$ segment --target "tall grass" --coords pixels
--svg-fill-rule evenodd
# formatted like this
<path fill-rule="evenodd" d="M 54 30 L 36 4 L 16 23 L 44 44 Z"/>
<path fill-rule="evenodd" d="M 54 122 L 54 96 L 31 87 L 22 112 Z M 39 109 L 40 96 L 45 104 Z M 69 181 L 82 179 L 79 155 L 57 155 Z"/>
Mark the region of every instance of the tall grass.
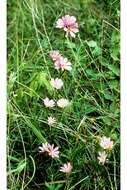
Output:
<path fill-rule="evenodd" d="M 10 0 L 8 3 L 8 102 L 7 106 L 8 114 L 8 148 L 8 190 L 20 190 L 29 189 L 38 190 L 42 189 L 47 190 L 101 190 L 119 190 L 119 123 L 119 1 L 109 0 L 110 1 L 90 0 L 28 0 L 18 1 Z M 63 31 L 55 28 L 56 19 L 66 14 L 74 15 L 77 19 L 79 24 L 79 32 L 75 39 L 66 38 Z M 72 62 L 72 72 L 57 72 L 54 68 L 53 63 L 49 56 L 49 52 L 54 49 L 58 50 Z M 99 149 L 98 138 L 102 136 L 106 136 L 111 138 L 114 142 L 113 150 L 110 153 L 108 162 L 103 166 L 99 164 L 97 159 Z M 59 160 L 54 160 L 38 153 L 38 148 L 41 143 L 47 142 L 53 143 L 59 147 L 61 155 Z M 67 109 L 62 110 L 57 107 L 50 110 L 45 108 L 42 100 L 47 96 L 53 99 L 58 99 L 62 97 L 68 98 L 71 102 L 71 106 Z M 64 82 L 64 89 L 58 92 L 52 89 L 49 82 L 51 78 L 60 77 Z M 71 176 L 67 177 L 59 171 L 59 167 L 69 160 L 73 165 L 73 170 Z M 57 119 L 57 123 L 52 127 L 47 126 L 47 119 L 51 114 Z"/>

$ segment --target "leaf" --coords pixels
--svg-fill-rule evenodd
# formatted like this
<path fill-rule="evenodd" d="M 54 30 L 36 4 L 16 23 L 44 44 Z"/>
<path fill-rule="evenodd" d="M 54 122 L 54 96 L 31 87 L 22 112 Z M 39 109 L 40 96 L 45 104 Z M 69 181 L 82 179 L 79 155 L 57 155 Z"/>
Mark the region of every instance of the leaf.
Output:
<path fill-rule="evenodd" d="M 98 72 L 92 69 L 86 69 L 86 71 L 87 75 L 91 77 L 91 79 L 96 80 L 97 80 L 104 77 L 103 74 L 103 73 Z"/>
<path fill-rule="evenodd" d="M 47 39 L 48 38 L 45 38 L 41 40 L 41 44 L 43 48 L 48 49 L 49 47 L 49 43 Z"/>
<path fill-rule="evenodd" d="M 34 91 L 38 91 L 41 87 L 46 87 L 46 88 L 50 95 L 51 94 L 52 95 L 54 90 L 50 84 L 48 74 L 44 71 L 42 71 L 38 73 L 37 72 L 34 78 L 30 84 L 30 88 L 34 90 Z M 30 94 L 31 96 L 35 96 L 35 95 L 31 90 Z"/>
<path fill-rule="evenodd" d="M 118 117 L 120 112 L 119 105 L 115 100 L 113 103 L 112 101 L 112 104 L 110 106 L 110 110 L 116 118 L 117 117 Z"/>
<path fill-rule="evenodd" d="M 45 184 L 48 189 L 49 190 L 60 190 L 61 187 L 63 187 L 63 184 L 50 184 L 46 182 L 45 183 Z"/>
<path fill-rule="evenodd" d="M 88 114 L 92 113 L 96 111 L 96 108 L 94 107 L 87 107 L 85 111 L 86 114 Z"/>
<path fill-rule="evenodd" d="M 85 42 L 89 45 L 87 46 L 94 48 L 92 47 L 97 47 L 97 42 L 92 40 L 91 41 L 87 41 Z"/>
<path fill-rule="evenodd" d="M 8 88 L 8 92 L 11 93 L 15 82 L 16 80 L 16 76 L 14 72 L 12 72 L 9 77 Z"/>
<path fill-rule="evenodd" d="M 108 66 L 108 70 L 109 68 L 115 75 L 119 76 L 120 74 L 119 68 L 115 65 L 113 65 L 109 64 Z"/>
<path fill-rule="evenodd" d="M 23 171 L 26 166 L 26 161 L 25 160 L 21 160 L 18 164 L 16 168 L 9 171 L 8 174 L 9 175 L 13 173 L 19 174 Z"/>
<path fill-rule="evenodd" d="M 102 53 L 102 49 L 101 48 L 97 46 L 92 52 L 93 54 L 97 56 L 101 54 Z"/>
<path fill-rule="evenodd" d="M 98 117 L 98 119 L 102 119 L 105 124 L 109 126 L 112 124 L 112 119 L 110 117 L 106 116 L 102 116 Z"/>
<path fill-rule="evenodd" d="M 50 94 L 54 93 L 53 92 L 53 89 L 49 81 L 49 78 L 47 73 L 43 72 L 41 72 L 38 76 L 38 80 L 40 88 L 41 86 L 45 86 Z"/>
<path fill-rule="evenodd" d="M 120 52 L 119 54 L 120 50 L 119 46 L 120 38 L 119 33 L 115 31 L 112 33 L 111 41 L 111 45 L 110 49 L 111 57 L 112 57 L 114 61 L 118 61 L 119 60 L 119 56 Z"/>
<path fill-rule="evenodd" d="M 106 67 L 110 70 L 116 75 L 119 76 L 120 74 L 120 72 L 119 65 L 110 64 L 107 60 L 103 58 L 102 62 L 101 63 L 102 65 Z"/>
<path fill-rule="evenodd" d="M 119 89 L 119 84 L 118 80 L 113 80 L 109 81 L 109 84 L 110 88 L 118 91 Z"/>
<path fill-rule="evenodd" d="M 89 114 L 93 112 L 97 111 L 96 107 L 92 105 L 88 104 L 86 104 L 84 105 L 85 109 L 85 114 Z"/>
<path fill-rule="evenodd" d="M 21 87 L 17 89 L 16 92 L 18 99 L 21 100 L 23 98 L 24 94 L 24 89 L 25 88 Z"/>
<path fill-rule="evenodd" d="M 43 136 L 41 132 L 37 127 L 32 124 L 30 120 L 23 115 L 22 116 L 25 122 L 25 125 L 26 123 L 28 127 L 29 126 L 34 134 L 36 134 L 34 135 L 38 138 L 39 142 L 43 142 L 43 143 L 47 142 L 45 138 Z"/>
<path fill-rule="evenodd" d="M 20 173 L 26 166 L 26 161 L 24 160 L 20 162 L 17 167 L 17 172 Z"/>
<path fill-rule="evenodd" d="M 106 90 L 103 92 L 105 99 L 113 101 L 114 97 L 108 90 Z"/>
<path fill-rule="evenodd" d="M 118 55 L 119 57 L 119 48 L 115 48 L 111 50 L 111 57 L 112 57 L 114 61 L 118 61 L 119 59 Z"/>
<path fill-rule="evenodd" d="M 76 48 L 76 44 L 67 40 L 66 39 L 65 43 L 69 49 L 73 49 Z"/>
<path fill-rule="evenodd" d="M 116 142 L 117 140 L 120 144 L 119 139 L 119 137 L 117 133 L 112 133 L 114 134 L 110 134 L 111 139 L 112 139 Z"/>
<path fill-rule="evenodd" d="M 118 32 L 114 30 L 112 34 L 111 41 L 111 42 L 113 45 L 120 42 L 120 36 Z"/>

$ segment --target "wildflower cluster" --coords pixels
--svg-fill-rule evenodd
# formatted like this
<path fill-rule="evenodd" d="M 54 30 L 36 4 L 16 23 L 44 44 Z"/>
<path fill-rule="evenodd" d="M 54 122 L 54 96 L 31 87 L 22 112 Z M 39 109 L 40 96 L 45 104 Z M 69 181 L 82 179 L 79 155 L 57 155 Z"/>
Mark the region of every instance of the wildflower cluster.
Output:
<path fill-rule="evenodd" d="M 42 143 L 42 146 L 39 147 L 39 151 L 40 153 L 44 153 L 53 158 L 59 158 L 59 152 L 60 154 L 59 149 L 59 147 L 54 147 L 54 144 L 52 144 L 52 145 L 46 142 L 47 143 Z M 64 172 L 62 173 L 70 174 L 72 170 L 72 166 L 70 162 L 69 162 L 65 164 L 61 167 L 60 167 L 59 171 Z"/>
<path fill-rule="evenodd" d="M 65 15 L 65 16 L 60 19 L 58 19 L 56 27 L 59 28 L 63 28 L 66 32 L 66 36 L 70 35 L 69 34 L 73 37 L 75 37 L 75 33 L 79 32 L 78 31 L 78 25 L 74 16 Z M 54 63 L 54 68 L 57 70 L 65 71 L 65 70 L 69 71 L 72 70 L 71 62 L 69 62 L 67 58 L 63 57 L 61 53 L 57 50 L 52 50 L 49 55 L 53 61 Z M 54 144 L 52 144 L 52 145 L 46 142 L 47 143 L 42 143 L 42 146 L 39 147 L 39 152 L 47 155 L 53 158 L 59 158 L 59 147 L 54 147 Z M 57 106 L 61 108 L 64 108 L 69 105 L 69 100 L 65 98 L 62 98 L 56 101 L 57 100 L 50 99 L 47 97 L 43 99 L 43 102 L 46 108 L 52 108 L 55 106 Z M 63 87 L 64 83 L 62 80 L 57 77 L 58 78 L 51 78 L 50 83 L 53 88 L 57 90 L 59 90 Z M 66 162 L 62 167 L 61 166 L 59 171 L 64 172 L 62 173 L 70 174 L 72 170 L 72 166 L 70 162 Z M 56 123 L 56 119 L 54 117 L 50 116 L 49 115 L 47 122 L 49 126 L 52 126 Z"/>
<path fill-rule="evenodd" d="M 60 28 L 61 29 L 63 28 L 66 33 L 66 36 L 70 35 L 71 37 L 75 37 L 75 32 L 76 34 L 79 30 L 78 29 L 78 23 L 76 22 L 76 18 L 73 16 L 66 15 L 58 19 L 56 26 L 56 28 Z M 65 71 L 65 70 L 70 71 L 72 70 L 72 66 L 71 62 L 60 53 L 59 50 L 52 50 L 49 55 L 52 60 L 54 63 L 54 67 L 56 70 Z M 99 143 L 102 150 L 97 154 L 99 154 L 98 156 L 99 164 L 100 164 L 104 165 L 107 161 L 109 159 L 107 159 L 109 151 L 111 151 L 113 147 L 113 141 L 109 140 L 111 139 L 104 136 L 100 138 L 100 142 Z M 55 147 L 54 144 L 47 143 L 43 143 L 42 146 L 39 147 L 39 152 L 47 155 L 53 158 L 59 158 L 60 156 L 59 157 L 60 152 L 59 151 L 59 147 Z M 65 98 L 62 98 L 58 100 L 49 99 L 47 96 L 45 99 L 43 99 L 44 106 L 47 108 L 52 108 L 56 106 L 57 106 L 63 109 L 64 108 L 69 105 L 69 100 Z M 57 90 L 59 90 L 63 87 L 64 83 L 61 78 L 55 77 L 57 78 L 51 78 L 50 83 L 53 88 Z M 59 171 L 64 172 L 62 173 L 70 174 L 72 170 L 72 165 L 70 162 L 66 162 L 62 167 L 60 167 Z M 55 117 L 49 116 L 47 122 L 49 126 L 52 126 L 57 123 L 57 121 Z M 81 124 L 82 126 L 83 121 L 82 119 Z"/>
<path fill-rule="evenodd" d="M 100 152 L 99 153 L 98 159 L 100 164 L 104 165 L 108 160 L 107 158 L 108 156 L 108 152 L 112 150 L 113 146 L 113 141 L 110 140 L 110 138 L 108 138 L 104 136 L 105 137 L 101 137 L 100 139 L 100 143 L 99 141 L 100 146 L 103 150 Z"/>
<path fill-rule="evenodd" d="M 65 58 L 60 54 L 58 50 L 54 50 L 50 52 L 50 56 L 54 62 L 54 68 L 57 70 L 63 70 L 61 71 L 68 70 L 68 71 L 72 70 L 71 63 L 72 62 L 69 62 L 67 58 Z"/>
<path fill-rule="evenodd" d="M 63 108 L 69 105 L 69 101 L 67 99 L 63 98 L 62 98 L 57 101 L 55 101 L 51 99 L 51 100 L 47 97 L 44 99 L 43 100 L 45 107 L 50 108 L 51 108 L 57 105 L 58 107 Z"/>

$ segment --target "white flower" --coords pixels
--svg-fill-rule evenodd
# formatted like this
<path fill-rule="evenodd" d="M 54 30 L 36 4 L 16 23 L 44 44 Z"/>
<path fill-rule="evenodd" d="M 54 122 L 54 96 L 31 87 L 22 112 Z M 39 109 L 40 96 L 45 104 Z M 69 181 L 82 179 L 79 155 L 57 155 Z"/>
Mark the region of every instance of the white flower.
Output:
<path fill-rule="evenodd" d="M 62 98 L 58 100 L 57 103 L 58 107 L 63 108 L 69 105 L 69 101 L 66 99 Z"/>
<path fill-rule="evenodd" d="M 105 151 L 101 152 L 99 152 L 98 161 L 99 159 L 99 164 L 105 165 L 104 164 L 106 163 L 107 159 L 107 155 Z"/>
<path fill-rule="evenodd" d="M 108 150 L 112 150 L 113 146 L 113 141 L 110 140 L 110 138 L 108 138 L 104 136 L 105 137 L 102 137 L 100 141 L 100 145 L 103 149 Z"/>
<path fill-rule="evenodd" d="M 68 162 L 68 163 L 63 165 L 60 169 L 61 172 L 69 174 L 69 172 L 70 174 L 72 170 L 72 166 L 70 162 Z"/>
<path fill-rule="evenodd" d="M 48 116 L 48 125 L 51 126 L 56 122 L 56 119 L 55 118 L 50 116 L 49 118 Z"/>
<path fill-rule="evenodd" d="M 58 78 L 54 79 L 52 78 L 50 82 L 50 83 L 52 86 L 53 87 L 57 89 L 61 89 L 63 85 L 63 81 L 62 80 Z"/>
<path fill-rule="evenodd" d="M 43 101 L 45 106 L 48 107 L 54 107 L 55 105 L 55 104 L 54 100 L 48 100 L 50 99 L 46 97 Z"/>

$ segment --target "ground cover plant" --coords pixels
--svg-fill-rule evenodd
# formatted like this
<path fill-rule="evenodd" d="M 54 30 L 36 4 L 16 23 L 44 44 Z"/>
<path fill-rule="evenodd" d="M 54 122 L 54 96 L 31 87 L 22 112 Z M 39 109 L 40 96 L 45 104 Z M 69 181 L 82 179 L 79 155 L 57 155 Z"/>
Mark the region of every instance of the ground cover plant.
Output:
<path fill-rule="evenodd" d="M 119 40 L 119 0 L 51 0 L 7 0 L 7 7 L 8 11 L 7 15 L 8 23 L 7 39 L 8 47 L 8 72 L 7 76 L 8 82 L 7 88 L 8 96 L 7 110 L 8 124 L 7 132 L 8 190 L 25 190 L 23 189 L 39 190 L 118 190 L 120 181 L 119 178 L 119 154 L 120 150 L 119 145 L 120 141 L 119 136 Z"/>

